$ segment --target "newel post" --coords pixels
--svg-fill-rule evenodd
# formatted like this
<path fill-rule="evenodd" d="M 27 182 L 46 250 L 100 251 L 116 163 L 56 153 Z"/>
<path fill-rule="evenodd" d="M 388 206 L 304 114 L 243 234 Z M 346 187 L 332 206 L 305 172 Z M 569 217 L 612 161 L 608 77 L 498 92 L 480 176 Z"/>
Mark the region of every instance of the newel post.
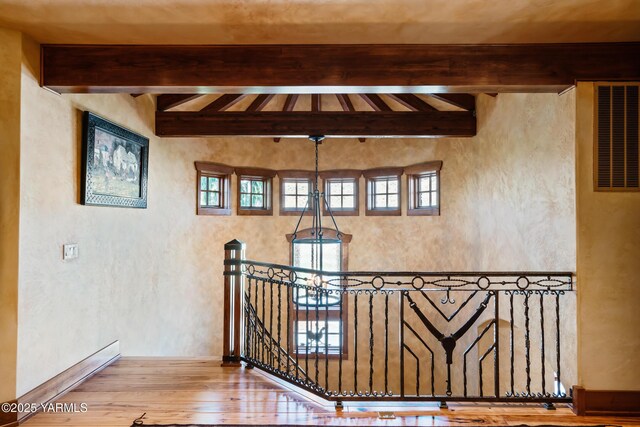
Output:
<path fill-rule="evenodd" d="M 242 272 L 240 263 L 244 258 L 245 243 L 235 239 L 225 244 L 224 279 L 224 322 L 223 355 L 222 366 L 227 367 L 237 367 L 241 366 L 241 333 L 242 329 L 241 320 L 242 300 L 241 300 L 243 280 Z"/>

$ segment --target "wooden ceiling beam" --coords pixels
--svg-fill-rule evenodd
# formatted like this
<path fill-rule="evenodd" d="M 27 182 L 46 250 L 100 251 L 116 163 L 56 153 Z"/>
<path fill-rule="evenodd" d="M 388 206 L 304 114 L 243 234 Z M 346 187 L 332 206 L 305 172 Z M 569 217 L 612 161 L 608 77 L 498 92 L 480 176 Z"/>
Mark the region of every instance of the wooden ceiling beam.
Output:
<path fill-rule="evenodd" d="M 429 96 L 459 108 L 469 111 L 474 111 L 476 107 L 475 106 L 475 96 L 468 94 L 429 94 Z"/>
<path fill-rule="evenodd" d="M 375 94 L 360 94 L 361 98 L 377 112 L 386 111 L 393 111 L 384 101 L 379 95 Z"/>
<path fill-rule="evenodd" d="M 283 111 L 288 112 L 293 111 L 294 108 L 299 96 L 298 94 L 288 94 L 284 104 Z"/>
<path fill-rule="evenodd" d="M 164 137 L 216 136 L 236 135 L 241 136 L 262 136 L 271 137 L 320 135 L 351 137 L 407 136 L 418 137 L 468 137 L 476 134 L 476 119 L 472 112 L 398 112 L 394 111 L 388 112 L 271 112 L 156 112 L 156 135 Z"/>
<path fill-rule="evenodd" d="M 355 111 L 355 109 L 350 99 L 348 94 L 337 94 L 334 96 L 336 96 L 344 111 Z"/>
<path fill-rule="evenodd" d="M 321 110 L 321 95 L 319 94 L 312 94 L 311 97 L 311 111 L 316 112 L 322 111 Z"/>
<path fill-rule="evenodd" d="M 199 94 L 167 94 L 163 95 L 158 95 L 156 99 L 156 103 L 158 111 L 164 111 L 178 106 L 201 96 L 203 96 Z"/>
<path fill-rule="evenodd" d="M 202 46 L 188 45 L 42 45 L 41 85 L 61 93 L 196 93 L 422 93 L 445 92 L 449 93 L 558 92 L 580 80 L 640 80 L 640 42 L 623 43 L 476 45 L 217 45 Z"/>
<path fill-rule="evenodd" d="M 203 112 L 216 112 L 223 111 L 235 104 L 248 95 L 246 94 L 224 94 L 209 104 L 204 107 L 199 111 Z"/>
<path fill-rule="evenodd" d="M 254 100 L 247 109 L 246 111 L 252 112 L 255 111 L 261 111 L 271 100 L 275 95 L 276 94 L 259 94 Z"/>
<path fill-rule="evenodd" d="M 427 103 L 415 95 L 411 94 L 388 94 L 388 96 L 408 108 L 412 111 L 436 111 L 437 109 Z"/>

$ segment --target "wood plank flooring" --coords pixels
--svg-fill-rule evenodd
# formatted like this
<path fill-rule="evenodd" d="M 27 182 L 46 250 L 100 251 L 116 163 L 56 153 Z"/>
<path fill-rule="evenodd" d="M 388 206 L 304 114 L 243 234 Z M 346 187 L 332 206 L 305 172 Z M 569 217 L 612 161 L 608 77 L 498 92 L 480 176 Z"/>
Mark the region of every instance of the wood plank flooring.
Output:
<path fill-rule="evenodd" d="M 577 417 L 565 406 L 549 412 L 537 405 L 508 405 L 450 404 L 449 410 L 441 410 L 434 404 L 359 404 L 347 403 L 343 412 L 336 412 L 328 402 L 309 400 L 292 389 L 278 384 L 256 369 L 250 371 L 242 368 L 221 368 L 219 361 L 206 358 L 176 359 L 160 358 L 123 358 L 63 397 L 57 402 L 66 403 L 87 404 L 88 410 L 83 413 L 39 413 L 25 423 L 27 427 L 62 426 L 89 427 L 129 427 L 134 419 L 146 412 L 145 424 L 197 423 L 208 424 L 246 424 L 251 425 L 280 424 L 331 425 L 359 426 L 370 425 L 406 426 L 530 425 L 544 424 L 560 426 L 602 424 L 627 426 L 640 425 L 640 419 L 628 418 Z M 394 411 L 396 418 L 392 420 L 380 420 L 377 411 Z"/>

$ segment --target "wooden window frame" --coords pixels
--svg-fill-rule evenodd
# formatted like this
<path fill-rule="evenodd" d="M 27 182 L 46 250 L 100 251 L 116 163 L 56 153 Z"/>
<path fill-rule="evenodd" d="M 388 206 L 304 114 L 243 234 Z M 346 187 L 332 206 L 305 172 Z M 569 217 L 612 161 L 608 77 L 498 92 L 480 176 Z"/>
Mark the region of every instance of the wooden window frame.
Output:
<path fill-rule="evenodd" d="M 235 168 L 237 179 L 237 215 L 248 215 L 269 216 L 273 215 L 273 177 L 277 174 L 274 170 L 259 168 Z M 241 183 L 243 179 L 263 180 L 264 188 L 263 199 L 265 203 L 265 206 L 261 208 L 249 208 L 241 206 Z"/>
<path fill-rule="evenodd" d="M 407 176 L 407 215 L 412 216 L 440 216 L 441 187 L 440 172 L 443 162 L 441 161 L 432 161 L 405 167 L 405 173 Z M 437 205 L 434 207 L 420 207 L 418 202 L 419 195 L 418 191 L 419 187 L 419 180 L 426 175 L 435 173 L 437 185 L 436 193 L 437 199 Z"/>
<path fill-rule="evenodd" d="M 402 176 L 404 171 L 404 167 L 386 167 L 384 168 L 376 168 L 363 171 L 366 182 L 366 205 L 365 214 L 368 216 L 401 216 L 402 196 Z M 373 197 L 371 189 L 377 179 L 383 178 L 385 177 L 397 177 L 398 181 L 398 207 L 389 209 L 390 208 L 372 208 L 372 197 Z"/>
<path fill-rule="evenodd" d="M 217 163 L 209 162 L 195 161 L 195 167 L 197 171 L 196 188 L 196 215 L 231 215 L 230 193 L 231 177 L 234 171 L 233 167 Z M 200 201 L 201 190 L 200 183 L 202 177 L 217 177 L 220 181 L 220 195 L 221 207 L 205 206 L 201 206 Z"/>
<path fill-rule="evenodd" d="M 315 183 L 315 174 L 313 171 L 299 170 L 282 170 L 277 172 L 279 179 L 279 187 L 280 191 L 279 202 L 280 203 L 279 210 L 279 214 L 282 216 L 291 216 L 300 215 L 304 208 L 285 208 L 285 196 L 284 185 L 287 180 L 299 180 L 303 179 L 308 181 L 312 192 L 314 191 Z M 313 200 L 311 200 L 306 212 L 305 215 L 312 215 L 313 209 Z"/>
<path fill-rule="evenodd" d="M 334 180 L 353 180 L 354 184 L 354 209 L 331 209 L 332 216 L 359 216 L 360 212 L 359 196 L 360 178 L 362 174 L 362 170 L 330 170 L 326 171 L 320 172 L 320 176 L 323 180 L 323 186 L 325 197 L 328 204 L 331 196 L 329 189 L 330 182 Z M 323 207 L 323 215 L 328 217 L 329 213 L 325 204 Z"/>
<path fill-rule="evenodd" d="M 341 346 L 342 360 L 348 360 L 348 347 L 349 342 L 348 337 L 348 310 L 349 306 L 348 299 L 348 294 L 344 294 L 341 302 L 342 308 L 342 318 L 340 319 L 340 309 L 329 310 L 327 320 L 340 320 L 342 328 L 342 341 Z M 293 301 L 293 294 L 292 299 L 288 301 L 290 309 L 293 314 L 290 318 L 287 345 L 288 354 L 302 356 L 307 354 L 315 356 L 316 352 L 302 353 L 298 353 L 295 341 L 294 334 L 295 329 L 294 322 L 301 320 L 305 320 L 306 313 L 302 310 L 297 310 Z M 341 233 L 341 238 L 339 239 L 334 229 L 323 228 L 323 235 L 327 240 L 340 240 L 341 244 L 341 271 L 348 271 L 348 249 L 352 238 L 352 234 Z M 287 234 L 286 237 L 289 244 L 289 262 L 292 267 L 294 260 L 293 249 L 294 234 Z M 310 228 L 301 230 L 296 234 L 296 240 L 312 239 L 311 230 Z M 330 354 L 318 353 L 322 358 L 335 359 L 339 359 L 341 354 Z M 319 321 L 325 320 L 325 313 L 323 309 L 319 313 Z M 315 314 L 308 320 L 313 323 L 316 319 Z"/>
<path fill-rule="evenodd" d="M 613 145 L 612 116 L 613 110 L 610 105 L 610 128 L 609 151 L 610 160 L 609 175 L 609 187 L 599 186 L 599 107 L 599 90 L 602 86 L 612 88 L 622 86 L 637 86 L 640 93 L 640 82 L 596 82 L 594 86 L 593 110 L 594 108 L 593 119 L 593 188 L 595 192 L 640 192 L 640 185 L 637 187 L 627 187 L 627 116 L 626 112 L 627 108 L 627 95 L 625 90 L 624 138 L 624 149 L 625 155 L 624 164 L 625 186 L 621 187 L 613 187 Z M 640 107 L 638 107 L 639 113 L 638 121 L 640 124 Z M 613 99 L 613 89 L 611 92 L 611 102 Z M 638 162 L 640 163 L 640 149 Z"/>

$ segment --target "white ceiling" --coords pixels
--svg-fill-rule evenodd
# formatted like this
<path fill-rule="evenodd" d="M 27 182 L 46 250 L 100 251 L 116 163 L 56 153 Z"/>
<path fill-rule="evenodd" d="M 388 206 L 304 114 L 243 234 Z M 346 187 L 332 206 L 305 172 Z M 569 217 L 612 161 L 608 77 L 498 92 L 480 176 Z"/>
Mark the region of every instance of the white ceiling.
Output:
<path fill-rule="evenodd" d="M 0 0 L 0 26 L 20 30 L 43 43 L 230 44 L 289 43 L 527 43 L 640 41 L 640 0 Z"/>

